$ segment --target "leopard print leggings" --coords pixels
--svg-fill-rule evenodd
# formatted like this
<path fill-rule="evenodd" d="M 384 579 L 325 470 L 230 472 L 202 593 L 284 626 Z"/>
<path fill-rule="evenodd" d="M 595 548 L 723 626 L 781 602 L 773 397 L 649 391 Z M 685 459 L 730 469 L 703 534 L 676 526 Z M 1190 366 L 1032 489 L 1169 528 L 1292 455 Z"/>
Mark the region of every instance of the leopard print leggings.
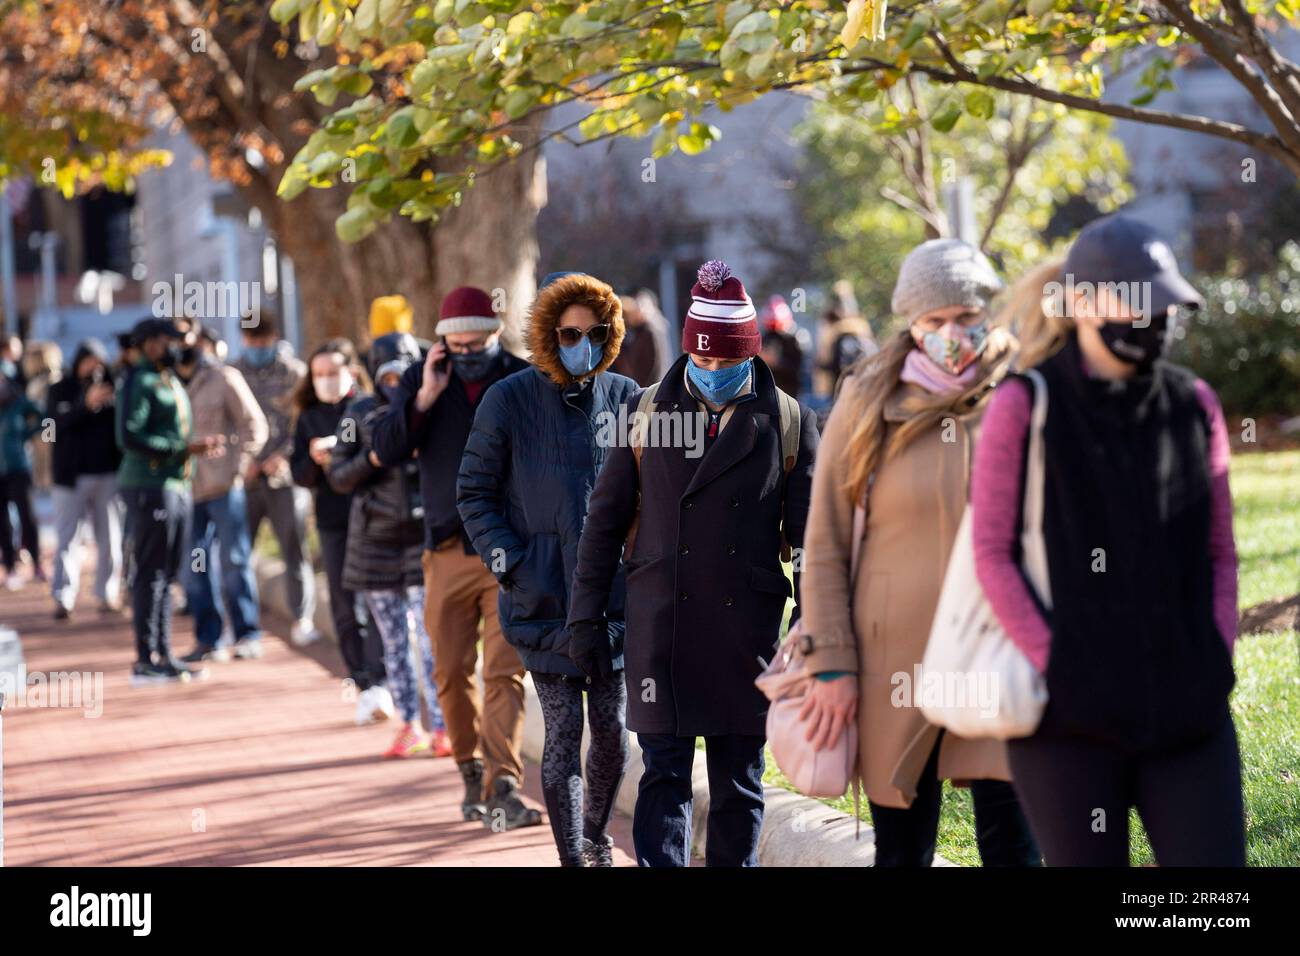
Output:
<path fill-rule="evenodd" d="M 537 673 L 533 675 L 546 727 L 541 770 L 542 786 L 553 834 L 562 865 L 577 865 L 581 858 L 581 837 L 602 842 L 628 759 L 628 735 L 625 723 L 626 691 L 622 673 L 586 684 L 584 680 Z M 581 761 L 584 689 L 587 693 L 587 720 L 590 731 L 590 743 L 587 754 L 585 808 Z"/>

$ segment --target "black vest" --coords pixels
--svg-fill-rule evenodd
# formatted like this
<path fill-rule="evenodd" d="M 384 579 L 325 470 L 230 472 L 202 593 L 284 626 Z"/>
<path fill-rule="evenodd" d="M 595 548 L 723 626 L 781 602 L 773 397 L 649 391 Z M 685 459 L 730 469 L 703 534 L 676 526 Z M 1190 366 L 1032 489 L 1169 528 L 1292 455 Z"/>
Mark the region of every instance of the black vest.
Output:
<path fill-rule="evenodd" d="M 1234 678 L 1230 656 L 1213 618 L 1207 424 L 1191 372 L 1160 360 L 1151 373 L 1116 382 L 1087 377 L 1076 341 L 1072 335 L 1063 349 L 1038 367 L 1048 385 L 1049 404 L 1044 433 L 1046 455 L 1044 528 L 1053 606 L 1048 618 L 1053 636 L 1047 678 L 1049 701 L 1041 732 L 1079 734 L 1138 750 L 1170 748 L 1196 740 L 1222 724 Z"/>

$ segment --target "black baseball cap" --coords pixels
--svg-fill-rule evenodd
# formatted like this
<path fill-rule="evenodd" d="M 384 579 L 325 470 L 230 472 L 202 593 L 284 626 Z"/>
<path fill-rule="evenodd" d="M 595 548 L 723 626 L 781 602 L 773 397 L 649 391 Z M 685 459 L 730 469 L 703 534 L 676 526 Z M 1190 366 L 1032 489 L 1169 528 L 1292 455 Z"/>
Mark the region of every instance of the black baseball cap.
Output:
<path fill-rule="evenodd" d="M 157 318 L 149 317 L 141 320 L 131 329 L 131 341 L 138 347 L 149 339 L 159 336 L 165 336 L 182 339 L 183 335 L 170 318 Z"/>
<path fill-rule="evenodd" d="M 1170 245 L 1155 228 L 1131 216 L 1113 213 L 1092 221 L 1083 228 L 1068 251 L 1064 271 L 1077 283 L 1139 282 L 1149 284 L 1150 294 L 1149 306 L 1152 315 L 1163 315 L 1172 306 L 1203 307 L 1204 298 L 1180 272 Z"/>

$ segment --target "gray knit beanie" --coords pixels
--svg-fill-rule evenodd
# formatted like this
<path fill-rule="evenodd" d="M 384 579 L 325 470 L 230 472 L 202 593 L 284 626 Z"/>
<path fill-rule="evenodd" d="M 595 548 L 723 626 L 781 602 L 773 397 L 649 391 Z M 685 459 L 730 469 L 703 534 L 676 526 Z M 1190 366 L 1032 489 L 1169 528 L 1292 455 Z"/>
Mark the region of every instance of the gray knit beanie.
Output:
<path fill-rule="evenodd" d="M 911 251 L 902 262 L 891 303 L 894 314 L 910 323 L 928 312 L 957 305 L 986 307 L 990 299 L 1004 287 L 986 256 L 973 246 L 959 239 L 946 238 L 926 241 Z"/>

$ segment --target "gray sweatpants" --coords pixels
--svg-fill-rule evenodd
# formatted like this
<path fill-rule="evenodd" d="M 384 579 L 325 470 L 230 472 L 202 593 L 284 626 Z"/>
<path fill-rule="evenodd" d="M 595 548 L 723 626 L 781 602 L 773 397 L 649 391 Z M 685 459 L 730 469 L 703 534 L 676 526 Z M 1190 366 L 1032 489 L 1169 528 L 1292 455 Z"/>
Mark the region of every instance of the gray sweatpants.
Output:
<path fill-rule="evenodd" d="M 290 486 L 271 487 L 263 477 L 246 484 L 247 516 L 250 540 L 254 545 L 263 519 L 269 520 L 286 568 L 287 601 L 297 620 L 312 620 L 315 606 L 314 573 L 306 557 L 305 542 L 305 521 L 310 502 L 310 494 L 306 489 Z"/>
<path fill-rule="evenodd" d="M 53 492 L 57 545 L 51 591 L 56 602 L 70 611 L 74 606 L 79 585 L 82 557 L 81 542 L 87 523 L 91 526 L 97 548 L 95 594 L 99 601 L 117 603 L 120 593 L 122 572 L 122 519 L 116 473 L 78 476 L 73 487 L 54 485 Z"/>

